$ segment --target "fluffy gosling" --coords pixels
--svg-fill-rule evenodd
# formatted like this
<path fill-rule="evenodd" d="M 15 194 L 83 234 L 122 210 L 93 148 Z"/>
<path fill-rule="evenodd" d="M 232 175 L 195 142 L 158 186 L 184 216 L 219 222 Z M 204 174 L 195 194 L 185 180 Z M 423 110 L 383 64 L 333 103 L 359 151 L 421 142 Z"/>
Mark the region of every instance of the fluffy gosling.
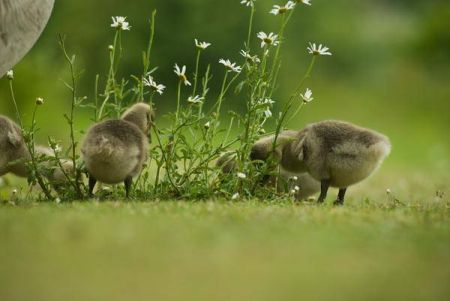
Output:
<path fill-rule="evenodd" d="M 304 200 L 320 191 L 320 182 L 311 177 L 307 172 L 297 173 L 290 173 L 279 166 L 280 170 L 279 176 L 271 176 L 263 180 L 268 185 L 277 185 L 278 192 L 288 192 L 295 191 L 295 196 L 297 200 Z M 216 162 L 216 167 L 221 169 L 222 173 L 227 174 L 235 171 L 236 160 L 234 152 L 225 152 Z M 267 153 L 272 149 L 274 136 L 269 136 L 259 140 L 253 145 L 250 157 L 251 160 L 258 160 L 255 150 L 265 149 Z M 297 132 L 293 131 L 285 131 L 280 133 L 279 140 L 281 136 L 286 140 L 289 138 L 294 140 Z"/>
<path fill-rule="evenodd" d="M 322 203 L 325 199 L 330 186 L 339 188 L 338 198 L 333 204 L 343 205 L 346 191 L 348 187 L 365 179 L 375 171 L 390 152 L 391 146 L 388 138 L 380 133 L 345 122 L 339 121 L 324 121 L 309 125 L 295 134 L 295 139 L 280 135 L 274 153 L 274 157 L 279 160 L 281 166 L 284 170 L 295 173 L 306 172 L 321 183 L 321 192 L 317 202 Z M 259 159 L 266 160 L 272 152 L 258 146 L 252 149 L 252 154 Z"/>
<path fill-rule="evenodd" d="M 14 122 L 7 117 L 0 115 L 0 176 L 10 172 L 20 177 L 28 178 L 28 170 L 26 166 L 26 162 L 30 161 L 31 157 L 22 135 L 20 127 Z M 59 166 L 56 166 L 51 174 L 47 174 L 45 175 L 52 185 L 61 185 L 65 183 L 66 179 L 63 172 Z M 37 156 L 44 155 L 52 158 L 55 154 L 51 148 L 40 145 L 35 145 L 35 152 Z M 66 159 L 61 159 L 61 165 L 63 166 L 65 174 L 71 174 L 73 171 L 73 165 L 71 161 Z M 49 169 L 51 162 L 43 162 L 41 164 Z"/>
<path fill-rule="evenodd" d="M 31 158 L 22 135 L 20 127 L 8 117 L 0 115 L 0 176 L 10 172 L 21 177 L 27 177 L 27 169 L 24 162 L 30 160 Z"/>
<path fill-rule="evenodd" d="M 91 196 L 97 181 L 109 184 L 116 184 L 122 182 L 125 184 L 126 197 L 129 197 L 133 177 L 139 174 L 148 157 L 148 138 L 154 117 L 151 107 L 147 104 L 143 103 L 137 103 L 127 110 L 123 115 L 121 119 L 103 121 L 92 126 L 88 131 L 82 145 L 81 151 L 84 162 L 89 175 L 89 192 Z"/>

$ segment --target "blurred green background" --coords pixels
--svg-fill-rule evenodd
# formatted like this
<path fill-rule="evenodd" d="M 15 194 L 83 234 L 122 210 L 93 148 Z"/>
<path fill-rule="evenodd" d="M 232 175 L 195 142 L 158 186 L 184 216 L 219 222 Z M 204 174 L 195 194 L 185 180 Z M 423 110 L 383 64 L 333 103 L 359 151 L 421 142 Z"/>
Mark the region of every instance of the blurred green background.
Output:
<path fill-rule="evenodd" d="M 386 164 L 388 170 L 446 169 L 449 165 L 450 141 L 448 133 L 450 122 L 450 67 L 450 1 L 390 0 L 365 1 L 349 0 L 336 1 L 314 0 L 312 7 L 299 5 L 285 35 L 287 39 L 283 49 L 283 67 L 280 78 L 280 86 L 275 96 L 279 108 L 306 70 L 309 59 L 306 48 L 309 41 L 324 43 L 332 50 L 333 56 L 320 58 L 311 78 L 306 85 L 313 89 L 315 101 L 306 107 L 289 127 L 298 128 L 307 123 L 329 118 L 346 120 L 381 131 L 392 138 L 393 152 Z M 108 47 L 115 32 L 110 28 L 111 16 L 126 15 L 133 28 L 123 36 L 125 56 L 119 73 L 127 78 L 141 72 L 141 51 L 145 48 L 148 35 L 148 20 L 153 9 L 158 9 L 153 65 L 160 66 L 154 77 L 169 88 L 164 95 L 155 99 L 160 125 L 167 121 L 161 117 L 174 108 L 177 79 L 172 71 L 175 62 L 188 65 L 188 71 L 193 72 L 195 56 L 194 38 L 214 44 L 203 54 L 204 61 L 212 64 L 213 77 L 211 95 L 217 95 L 224 68 L 216 62 L 222 57 L 240 61 L 239 51 L 246 37 L 249 9 L 236 1 L 166 0 L 143 0 L 123 1 L 98 0 L 94 1 L 56 1 L 53 15 L 42 37 L 22 62 L 15 67 L 15 84 L 17 97 L 25 119 L 29 120 L 34 100 L 38 95 L 47 101 L 38 118 L 40 128 L 39 139 L 44 143 L 48 135 L 56 137 L 67 145 L 68 129 L 62 114 L 69 109 L 70 95 L 61 80 L 68 80 L 68 70 L 57 42 L 57 33 L 66 34 L 69 53 L 76 53 L 78 68 L 84 70 L 79 93 L 93 99 L 95 74 L 106 74 L 108 61 Z M 258 0 L 255 31 L 277 32 L 279 18 L 267 13 L 277 1 Z M 0 82 L 0 113 L 14 117 L 8 89 L 7 80 L 3 78 Z M 244 108 L 241 96 L 231 96 L 227 101 L 228 108 L 239 110 Z M 89 126 L 90 112 L 80 112 L 79 131 Z M 255 38 L 253 49 L 259 48 Z"/>

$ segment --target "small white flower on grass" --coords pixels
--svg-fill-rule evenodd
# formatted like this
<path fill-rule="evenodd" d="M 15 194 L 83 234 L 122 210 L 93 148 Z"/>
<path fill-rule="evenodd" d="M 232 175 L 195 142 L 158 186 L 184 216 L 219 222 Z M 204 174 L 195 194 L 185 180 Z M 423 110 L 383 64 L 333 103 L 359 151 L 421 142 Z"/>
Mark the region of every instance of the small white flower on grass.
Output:
<path fill-rule="evenodd" d="M 211 43 L 203 42 L 198 42 L 197 38 L 196 40 L 195 38 L 195 43 L 196 47 L 203 50 L 207 48 L 211 45 Z"/>
<path fill-rule="evenodd" d="M 211 126 L 211 125 L 210 121 L 209 121 L 205 123 L 204 126 L 205 129 L 209 129 Z"/>
<path fill-rule="evenodd" d="M 113 45 L 109 45 L 108 48 L 109 51 L 113 51 L 114 50 L 114 46 Z"/>
<path fill-rule="evenodd" d="M 61 203 L 61 200 L 58 196 L 55 200 L 56 203 L 59 204 Z"/>
<path fill-rule="evenodd" d="M 233 194 L 231 198 L 232 200 L 236 200 L 240 197 L 239 193 L 234 193 L 236 194 Z"/>
<path fill-rule="evenodd" d="M 300 191 L 300 187 L 299 186 L 295 186 L 294 189 L 296 192 Z"/>
<path fill-rule="evenodd" d="M 269 118 L 273 116 L 272 112 L 270 112 L 272 111 L 268 109 L 264 111 L 264 114 L 266 118 Z"/>
<path fill-rule="evenodd" d="M 272 105 L 276 102 L 274 101 L 273 100 L 269 98 L 266 98 L 263 100 L 262 101 L 263 104 L 271 106 Z"/>
<path fill-rule="evenodd" d="M 275 34 L 271 32 L 272 33 L 266 34 L 267 33 L 260 31 L 257 35 L 258 38 L 261 39 L 261 46 L 262 48 L 267 45 L 268 46 L 272 46 L 270 45 L 276 46 L 279 44 L 278 37 L 279 36 Z"/>
<path fill-rule="evenodd" d="M 311 6 L 311 0 L 295 0 L 295 2 L 300 3 L 300 2 L 306 5 Z"/>
<path fill-rule="evenodd" d="M 297 176 L 293 176 L 289 178 L 293 181 L 297 181 L 298 179 L 298 177 Z"/>
<path fill-rule="evenodd" d="M 329 48 L 321 44 L 317 47 L 316 43 L 309 43 L 309 47 L 307 47 L 307 49 L 310 54 L 317 55 L 327 55 L 331 56 L 333 54 L 327 50 L 329 50 Z"/>
<path fill-rule="evenodd" d="M 390 195 L 391 194 L 391 190 L 390 189 L 386 189 L 386 194 Z"/>
<path fill-rule="evenodd" d="M 191 84 L 188 80 L 185 73 L 186 73 L 186 67 L 185 65 L 180 69 L 178 65 L 176 64 L 175 63 L 174 71 L 177 76 L 178 74 L 179 79 L 186 85 L 184 86 L 191 86 Z"/>
<path fill-rule="evenodd" d="M 144 78 L 143 81 L 144 86 L 150 87 L 151 88 L 155 91 L 161 95 L 162 95 L 166 87 L 167 86 L 165 86 L 161 84 L 157 84 L 154 80 L 152 76 L 147 77 L 149 78 Z"/>
<path fill-rule="evenodd" d="M 57 143 L 54 147 L 54 149 L 53 149 L 55 154 L 57 154 L 61 152 L 62 151 L 62 147 L 58 144 Z"/>
<path fill-rule="evenodd" d="M 242 71 L 242 67 L 238 66 L 236 66 L 236 63 L 231 63 L 231 61 L 229 60 L 220 59 L 219 62 L 219 63 L 223 65 L 231 71 L 233 72 L 240 73 Z"/>
<path fill-rule="evenodd" d="M 126 21 L 126 17 L 120 16 L 115 16 L 117 17 L 112 17 L 112 22 L 111 27 L 114 28 L 122 30 L 130 30 L 131 26 L 130 27 L 129 22 Z"/>
<path fill-rule="evenodd" d="M 246 179 L 246 177 L 247 177 L 245 173 L 239 172 L 238 171 L 237 176 L 238 178 L 242 179 Z"/>
<path fill-rule="evenodd" d="M 252 56 L 251 54 L 250 56 L 250 53 L 244 50 L 241 50 L 240 53 L 241 55 L 249 61 L 250 61 L 256 64 L 260 63 L 260 60 L 257 55 Z"/>
<path fill-rule="evenodd" d="M 6 75 L 9 80 L 13 80 L 14 78 L 14 74 L 13 70 L 8 70 L 10 71 L 7 71 Z"/>
<path fill-rule="evenodd" d="M 192 104 L 199 104 L 203 103 L 204 97 L 202 97 L 198 95 L 194 96 L 190 96 L 187 101 Z"/>
<path fill-rule="evenodd" d="M 36 98 L 36 102 L 35 100 L 36 105 L 40 105 L 39 106 L 44 104 L 44 99 L 40 97 Z"/>
<path fill-rule="evenodd" d="M 248 7 L 252 7 L 254 6 L 254 2 L 257 0 L 242 0 L 240 3 L 247 6 Z"/>
<path fill-rule="evenodd" d="M 292 1 L 288 1 L 284 6 L 274 5 L 271 11 L 270 10 L 270 14 L 278 15 L 286 13 L 289 10 L 295 9 L 294 8 L 296 4 Z"/>
<path fill-rule="evenodd" d="M 314 98 L 312 96 L 312 91 L 308 88 L 307 88 L 304 94 L 300 94 L 301 97 L 305 103 L 307 103 L 311 102 Z"/>

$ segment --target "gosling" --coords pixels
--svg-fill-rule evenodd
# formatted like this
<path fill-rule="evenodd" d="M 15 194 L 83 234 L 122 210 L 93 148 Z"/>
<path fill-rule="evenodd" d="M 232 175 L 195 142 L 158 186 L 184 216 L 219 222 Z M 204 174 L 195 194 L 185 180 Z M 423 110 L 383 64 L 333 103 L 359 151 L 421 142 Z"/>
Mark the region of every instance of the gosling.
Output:
<path fill-rule="evenodd" d="M 14 122 L 7 117 L 0 115 L 0 176 L 4 175 L 11 172 L 17 176 L 25 178 L 29 177 L 29 171 L 25 164 L 31 160 L 31 156 L 23 138 L 20 127 Z M 68 174 L 73 172 L 73 165 L 72 161 L 65 159 L 61 159 L 61 165 L 64 169 L 64 173 L 61 169 L 60 166 L 56 166 L 51 174 L 47 174 L 46 177 L 52 185 L 63 185 L 66 181 L 65 173 Z M 35 151 L 36 155 L 41 156 L 54 157 L 54 152 L 51 148 L 40 145 L 35 145 Z M 50 164 L 48 161 L 39 163 L 49 169 Z"/>
<path fill-rule="evenodd" d="M 127 199 L 129 195 L 133 177 L 139 174 L 143 166 L 147 159 L 150 130 L 153 123 L 154 116 L 151 108 L 148 104 L 142 103 L 137 103 L 127 110 L 123 115 L 121 119 L 104 121 L 96 124 L 89 129 L 83 142 L 81 150 L 83 159 L 89 176 L 89 192 L 92 197 L 95 185 L 97 181 L 109 184 L 115 184 L 124 182 Z"/>
<path fill-rule="evenodd" d="M 273 152 L 273 157 L 278 160 L 282 168 L 288 172 L 298 173 L 307 172 L 321 183 L 320 194 L 317 202 L 322 203 L 326 198 L 329 187 L 337 187 L 339 191 L 335 205 L 343 205 L 347 188 L 363 180 L 372 174 L 389 154 L 391 149 L 391 145 L 388 138 L 380 133 L 345 122 L 339 121 L 325 121 L 312 124 L 297 132 L 294 139 L 281 135 L 277 141 L 275 149 L 267 149 L 257 146 L 252 149 L 253 156 L 265 161 Z"/>
<path fill-rule="evenodd" d="M 27 169 L 24 162 L 32 159 L 30 155 L 23 138 L 21 128 L 17 124 L 7 117 L 0 115 L 0 176 L 1 176 L 10 172 L 20 177 L 27 177 L 28 175 Z"/>
<path fill-rule="evenodd" d="M 298 200 L 303 200 L 308 198 L 320 191 L 320 182 L 311 177 L 307 172 L 299 173 L 291 173 L 281 168 L 279 168 L 279 176 L 271 176 L 267 177 L 262 181 L 269 185 L 277 185 L 277 192 L 289 192 L 294 191 L 295 197 Z M 236 170 L 236 157 L 234 152 L 225 152 L 216 162 L 216 167 L 220 168 L 223 174 L 229 174 Z M 266 148 L 268 152 L 272 147 L 274 136 L 268 136 L 270 137 L 263 138 L 255 142 L 252 149 Z M 283 131 L 280 135 L 286 138 L 290 135 L 294 139 L 294 137 L 297 132 L 293 131 Z M 258 160 L 253 152 L 250 157 L 251 161 Z M 274 168 L 280 167 L 278 166 Z"/>

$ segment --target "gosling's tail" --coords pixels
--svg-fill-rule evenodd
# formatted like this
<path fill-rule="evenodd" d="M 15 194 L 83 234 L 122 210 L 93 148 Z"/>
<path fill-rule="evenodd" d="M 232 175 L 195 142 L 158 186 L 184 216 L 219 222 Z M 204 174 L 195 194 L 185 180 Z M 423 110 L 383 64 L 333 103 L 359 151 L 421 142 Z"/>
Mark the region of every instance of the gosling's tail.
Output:
<path fill-rule="evenodd" d="M 90 160 L 94 160 L 98 162 L 115 162 L 118 160 L 122 160 L 124 155 L 124 148 L 120 146 L 120 141 L 117 141 L 117 138 L 113 137 L 109 137 L 102 135 L 90 141 L 88 141 L 82 149 L 82 152 L 85 158 L 89 158 Z"/>

